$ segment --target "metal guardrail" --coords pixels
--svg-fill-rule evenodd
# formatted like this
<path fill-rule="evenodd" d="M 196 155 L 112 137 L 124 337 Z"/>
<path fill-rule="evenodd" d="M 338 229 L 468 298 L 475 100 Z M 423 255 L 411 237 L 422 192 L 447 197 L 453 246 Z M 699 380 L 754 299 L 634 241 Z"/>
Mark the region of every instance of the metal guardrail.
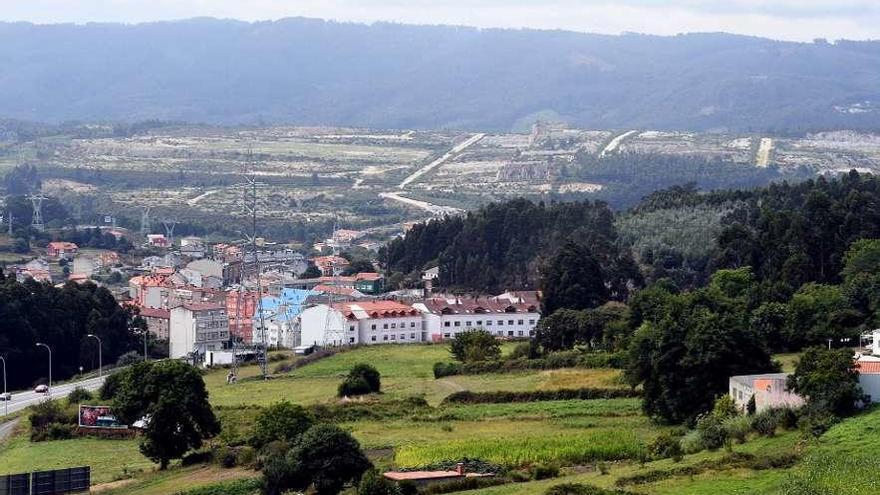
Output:
<path fill-rule="evenodd" d="M 79 467 L 19 474 L 0 475 L 0 495 L 58 495 L 88 492 L 90 487 L 90 466 Z"/>

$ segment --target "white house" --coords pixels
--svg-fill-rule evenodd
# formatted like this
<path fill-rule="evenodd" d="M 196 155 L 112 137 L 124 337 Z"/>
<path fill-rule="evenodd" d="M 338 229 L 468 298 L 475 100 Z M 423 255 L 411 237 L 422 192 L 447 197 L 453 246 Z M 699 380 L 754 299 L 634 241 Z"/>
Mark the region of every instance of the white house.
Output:
<path fill-rule="evenodd" d="M 207 351 L 222 350 L 230 338 L 225 304 L 219 303 L 203 303 L 187 302 L 171 310 L 169 328 L 169 357 L 175 359 L 188 357 L 193 351 L 203 356 Z"/>
<path fill-rule="evenodd" d="M 790 407 L 797 408 L 805 404 L 804 398 L 787 389 L 787 381 L 788 375 L 784 373 L 769 373 L 769 374 L 733 376 L 729 378 L 729 394 L 740 410 L 745 411 L 751 398 L 755 398 L 756 413 L 769 408 Z"/>
<path fill-rule="evenodd" d="M 857 369 L 859 373 L 859 383 L 864 393 L 870 396 L 872 402 L 876 403 L 880 401 L 880 357 L 872 356 L 861 356 L 857 362 Z"/>
<path fill-rule="evenodd" d="M 483 329 L 498 337 L 511 338 L 526 338 L 533 337 L 536 326 L 540 318 L 539 306 L 536 300 L 532 301 L 524 297 L 515 299 L 496 297 L 441 297 L 437 296 L 412 305 L 424 315 L 426 333 L 431 340 L 436 342 L 455 337 L 456 334 L 469 329 Z"/>
<path fill-rule="evenodd" d="M 423 342 L 426 336 L 424 332 L 422 314 L 412 306 L 393 301 L 373 301 L 371 302 L 351 302 L 329 305 L 321 304 L 304 310 L 299 318 L 301 336 L 299 345 L 336 345 L 398 343 L 408 343 Z"/>

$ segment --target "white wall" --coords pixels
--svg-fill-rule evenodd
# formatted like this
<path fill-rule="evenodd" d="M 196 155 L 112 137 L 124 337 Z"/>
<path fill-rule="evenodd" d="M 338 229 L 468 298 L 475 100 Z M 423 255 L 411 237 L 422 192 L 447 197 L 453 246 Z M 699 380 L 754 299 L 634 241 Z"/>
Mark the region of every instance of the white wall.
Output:
<path fill-rule="evenodd" d="M 880 356 L 880 330 L 875 330 L 873 333 L 873 342 L 872 351 L 874 355 L 879 356 Z"/>
<path fill-rule="evenodd" d="M 169 324 L 169 358 L 176 359 L 185 357 L 192 351 L 195 338 L 195 323 L 191 312 L 181 307 L 171 309 L 171 314 Z"/>
<path fill-rule="evenodd" d="M 880 402 L 880 374 L 859 374 L 859 381 L 864 393 L 870 396 L 872 402 L 876 403 Z"/>
<path fill-rule="evenodd" d="M 459 314 L 439 315 L 439 326 L 436 331 L 431 325 L 431 332 L 440 334 L 444 339 L 453 338 L 457 333 L 476 328 L 482 328 L 499 337 L 527 338 L 533 336 L 529 333 L 534 330 L 540 318 L 539 313 L 486 313 L 482 314 Z"/>
<path fill-rule="evenodd" d="M 341 345 L 348 344 L 348 338 L 343 338 L 343 336 L 348 337 L 349 333 L 358 333 L 348 331 L 348 327 L 344 318 L 341 312 L 331 308 L 327 305 L 322 304 L 304 310 L 299 317 L 300 321 L 300 345 L 316 345 L 320 346 Z M 329 342 L 325 342 L 325 334 L 328 329 L 338 337 Z"/>
<path fill-rule="evenodd" d="M 363 343 L 368 344 L 414 343 L 423 341 L 423 319 L 422 315 L 413 316 L 380 318 L 373 319 L 369 318 L 356 322 L 359 335 L 358 340 Z"/>

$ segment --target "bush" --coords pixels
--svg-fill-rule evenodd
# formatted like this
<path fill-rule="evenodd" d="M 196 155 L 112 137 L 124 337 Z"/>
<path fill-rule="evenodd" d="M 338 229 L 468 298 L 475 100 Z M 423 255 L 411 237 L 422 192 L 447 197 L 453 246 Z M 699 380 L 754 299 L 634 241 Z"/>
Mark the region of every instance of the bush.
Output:
<path fill-rule="evenodd" d="M 680 443 L 682 451 L 686 454 L 691 454 L 699 452 L 704 449 L 700 432 L 693 430 L 688 432 L 681 438 Z"/>
<path fill-rule="evenodd" d="M 64 423 L 51 423 L 46 430 L 46 440 L 63 440 L 72 438 L 75 429 L 75 425 Z"/>
<path fill-rule="evenodd" d="M 219 449 L 217 453 L 216 457 L 221 467 L 226 468 L 232 468 L 236 466 L 237 456 L 236 452 L 234 449 L 224 446 Z"/>
<path fill-rule="evenodd" d="M 777 415 L 771 410 L 765 410 L 753 417 L 752 422 L 752 429 L 762 436 L 770 437 L 774 436 L 778 425 Z"/>
<path fill-rule="evenodd" d="M 715 450 L 723 446 L 727 438 L 726 432 L 723 427 L 721 421 L 713 415 L 704 415 L 698 419 L 696 426 L 696 430 L 700 435 L 701 444 L 704 449 L 711 450 Z"/>
<path fill-rule="evenodd" d="M 617 490 L 609 490 L 585 484 L 575 483 L 565 483 L 567 484 L 556 485 L 551 487 L 543 493 L 546 495 L 629 495 L 628 492 Z"/>
<path fill-rule="evenodd" d="M 531 342 L 521 342 L 516 345 L 509 355 L 507 359 L 528 359 L 532 358 L 537 357 L 537 353 L 532 351 L 534 348 Z"/>
<path fill-rule="evenodd" d="M 840 421 L 838 417 L 826 412 L 815 411 L 801 417 L 797 425 L 806 436 L 818 437 L 822 435 L 835 424 Z"/>
<path fill-rule="evenodd" d="M 98 393 L 98 396 L 101 400 L 106 401 L 112 400 L 116 395 L 119 390 L 123 376 L 123 374 L 119 372 L 114 372 L 106 377 Z"/>
<path fill-rule="evenodd" d="M 716 399 L 713 407 L 712 414 L 715 418 L 722 422 L 729 418 L 737 416 L 738 412 L 736 405 L 732 397 L 728 394 L 724 394 Z"/>
<path fill-rule="evenodd" d="M 384 476 L 374 469 L 370 469 L 362 477 L 357 489 L 357 495 L 400 495 L 401 492 L 398 486 L 384 477 Z"/>
<path fill-rule="evenodd" d="M 81 387 L 75 387 L 69 394 L 67 398 L 68 404 L 73 405 L 77 405 L 86 402 L 90 401 L 94 398 L 91 393 L 85 389 Z"/>
<path fill-rule="evenodd" d="M 257 491 L 260 487 L 260 479 L 241 479 L 239 480 L 224 481 L 184 491 L 176 492 L 175 495 L 251 495 Z"/>
<path fill-rule="evenodd" d="M 116 363 L 118 367 L 123 367 L 128 366 L 134 364 L 138 362 L 144 361 L 143 356 L 136 351 L 130 351 L 121 355 L 118 359 Z"/>
<path fill-rule="evenodd" d="M 351 376 L 345 378 L 343 382 L 339 385 L 337 393 L 339 397 L 345 397 L 363 395 L 371 393 L 370 387 L 366 380 L 360 377 L 349 377 Z"/>
<path fill-rule="evenodd" d="M 209 463 L 213 461 L 215 457 L 213 452 L 209 450 L 205 450 L 203 451 L 196 451 L 188 454 L 181 459 L 181 466 L 189 466 L 201 464 L 205 464 Z"/>
<path fill-rule="evenodd" d="M 799 419 L 799 412 L 791 407 L 785 407 L 777 409 L 773 409 L 777 417 L 778 426 L 787 430 L 792 430 L 798 427 Z"/>
<path fill-rule="evenodd" d="M 380 374 L 373 366 L 366 364 L 357 364 L 352 369 L 340 385 L 338 389 L 338 396 L 342 397 L 351 396 L 364 395 L 372 393 L 379 393 L 381 390 L 381 383 Z"/>
<path fill-rule="evenodd" d="M 668 433 L 663 433 L 654 439 L 648 447 L 649 453 L 656 459 L 671 458 L 678 462 L 682 459 L 683 454 L 680 439 Z"/>
<path fill-rule="evenodd" d="M 741 444 L 745 442 L 749 433 L 752 428 L 752 419 L 747 416 L 735 416 L 725 419 L 722 423 L 722 425 L 728 438 L 734 439 Z"/>
<path fill-rule="evenodd" d="M 501 355 L 501 350 L 499 341 L 488 331 L 480 329 L 470 329 L 457 334 L 450 344 L 450 351 L 454 359 L 460 362 L 494 361 L 499 359 Z"/>
<path fill-rule="evenodd" d="M 251 466 L 255 463 L 256 459 L 256 452 L 254 448 L 249 446 L 242 446 L 237 449 L 236 458 L 236 465 L 241 466 Z"/>
<path fill-rule="evenodd" d="M 462 391 L 451 394 L 443 400 L 441 404 L 453 404 L 458 403 L 473 404 L 524 402 L 571 400 L 609 399 L 614 398 L 632 398 L 641 396 L 639 392 L 631 389 L 611 388 L 581 388 L 576 389 L 542 390 L 537 391 L 517 392 L 500 391 L 494 392 L 480 392 Z"/>
<path fill-rule="evenodd" d="M 70 412 L 63 409 L 60 404 L 54 401 L 43 401 L 31 407 L 31 412 L 29 416 L 29 420 L 31 427 L 31 441 L 35 442 L 55 439 L 70 438 L 74 427 L 77 423 L 76 413 L 71 414 Z M 69 426 L 69 430 L 62 427 Z"/>
<path fill-rule="evenodd" d="M 532 480 L 543 480 L 558 477 L 560 470 L 559 466 L 553 463 L 538 463 L 540 464 L 535 464 L 529 467 L 529 473 Z"/>
<path fill-rule="evenodd" d="M 458 364 L 454 363 L 450 363 L 436 362 L 433 367 L 434 378 L 437 379 L 442 378 L 448 376 L 458 375 L 460 372 L 460 368 Z"/>
<path fill-rule="evenodd" d="M 311 427 L 313 421 L 302 406 L 292 404 L 286 400 L 271 405 L 259 413 L 255 419 L 253 433 L 250 440 L 250 444 L 258 448 L 274 441 L 281 441 L 292 442 Z"/>

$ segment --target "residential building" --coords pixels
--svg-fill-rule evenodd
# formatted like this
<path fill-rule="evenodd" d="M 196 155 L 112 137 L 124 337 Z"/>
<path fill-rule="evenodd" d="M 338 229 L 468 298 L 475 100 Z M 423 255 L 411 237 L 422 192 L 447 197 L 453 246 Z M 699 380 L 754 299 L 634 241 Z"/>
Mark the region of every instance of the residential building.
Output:
<path fill-rule="evenodd" d="M 169 357 L 173 359 L 188 358 L 193 353 L 203 356 L 208 351 L 215 351 L 225 349 L 230 339 L 225 303 L 184 303 L 170 310 L 169 333 Z"/>
<path fill-rule="evenodd" d="M 70 242 L 57 241 L 55 242 L 50 242 L 47 246 L 47 256 L 57 259 L 72 259 L 78 252 L 78 248 L 77 244 Z"/>
<path fill-rule="evenodd" d="M 788 374 L 782 373 L 763 374 L 734 376 L 729 378 L 729 394 L 740 410 L 745 411 L 750 400 L 754 395 L 757 413 L 769 408 L 790 407 L 800 407 L 805 403 L 804 398 L 788 390 L 787 385 Z"/>
<path fill-rule="evenodd" d="M 872 334 L 873 336 L 872 353 L 876 356 L 880 356 L 880 330 L 874 330 Z"/>
<path fill-rule="evenodd" d="M 371 302 L 355 302 L 335 303 L 331 305 L 321 304 L 304 310 L 300 316 L 300 345 L 315 345 L 322 346 L 335 345 L 408 343 L 423 342 L 425 338 L 421 313 L 411 306 L 394 301 L 373 301 Z"/>
<path fill-rule="evenodd" d="M 529 338 L 534 336 L 534 332 L 540 318 L 540 310 L 537 302 L 529 302 L 522 298 L 514 300 L 500 297 L 477 297 L 437 296 L 412 304 L 425 316 L 425 329 L 431 340 L 435 342 L 453 338 L 459 333 L 471 329 L 483 329 L 500 338 Z"/>
<path fill-rule="evenodd" d="M 229 329 L 232 336 L 238 338 L 242 342 L 249 344 L 253 342 L 254 316 L 256 312 L 257 300 L 257 292 L 240 289 L 234 289 L 226 292 L 225 302 L 227 315 L 229 319 Z"/>
<path fill-rule="evenodd" d="M 857 370 L 859 373 L 859 382 L 863 392 L 870 397 L 871 402 L 877 403 L 880 402 L 880 357 L 872 356 L 863 356 L 857 362 Z"/>
<path fill-rule="evenodd" d="M 199 259 L 204 257 L 206 253 L 206 248 L 204 242 L 200 237 L 192 236 L 188 236 L 181 239 L 180 244 L 180 251 L 181 255 L 196 259 Z"/>
<path fill-rule="evenodd" d="M 298 318 L 306 304 L 308 298 L 317 294 L 315 291 L 284 288 L 278 296 L 264 296 L 261 302 L 263 313 L 263 322 L 266 326 L 266 338 L 269 346 L 293 348 L 299 345 L 298 332 Z M 255 322 L 255 335 L 260 335 L 258 330 L 259 322 Z"/>
<path fill-rule="evenodd" d="M 148 330 L 153 337 L 160 340 L 169 340 L 170 316 L 170 310 L 157 308 L 140 308 L 140 315 L 146 322 Z"/>
<path fill-rule="evenodd" d="M 166 248 L 170 246 L 169 239 L 162 234 L 147 234 L 146 244 L 154 247 Z"/>
<path fill-rule="evenodd" d="M 199 259 L 186 264 L 186 268 L 192 270 L 200 272 L 203 277 L 215 277 L 221 279 L 224 285 L 230 285 L 238 282 L 241 278 L 241 268 L 242 264 L 240 261 L 228 262 L 209 259 Z"/>
<path fill-rule="evenodd" d="M 333 255 L 323 256 L 316 257 L 311 260 L 324 276 L 339 276 L 350 264 L 348 260 L 339 256 Z"/>

